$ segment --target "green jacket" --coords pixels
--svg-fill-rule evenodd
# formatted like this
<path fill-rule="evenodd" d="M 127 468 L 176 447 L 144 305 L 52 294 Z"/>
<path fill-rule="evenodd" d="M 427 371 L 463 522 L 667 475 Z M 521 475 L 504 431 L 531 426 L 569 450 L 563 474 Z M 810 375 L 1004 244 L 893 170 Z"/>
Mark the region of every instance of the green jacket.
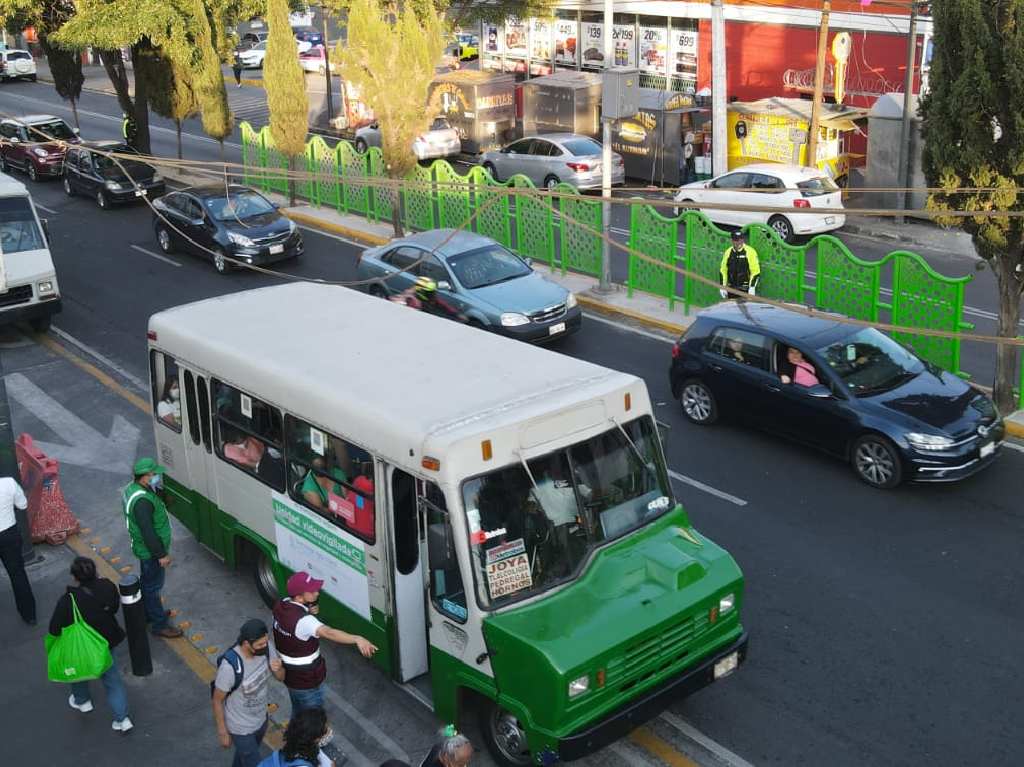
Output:
<path fill-rule="evenodd" d="M 170 550 L 171 540 L 171 528 L 166 506 L 161 498 L 133 480 L 122 492 L 122 508 L 130 538 L 132 551 L 141 560 L 151 559 L 154 555 L 146 543 L 145 537 L 134 510 L 140 500 L 144 499 L 152 505 L 152 529 L 163 545 L 165 555 Z"/>

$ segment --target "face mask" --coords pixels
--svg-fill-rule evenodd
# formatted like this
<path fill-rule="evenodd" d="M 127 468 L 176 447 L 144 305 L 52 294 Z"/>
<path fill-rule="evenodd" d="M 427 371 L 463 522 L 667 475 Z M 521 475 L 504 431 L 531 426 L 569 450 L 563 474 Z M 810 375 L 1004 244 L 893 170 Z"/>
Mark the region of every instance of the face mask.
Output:
<path fill-rule="evenodd" d="M 256 656 L 265 656 L 269 654 L 269 645 L 259 648 L 251 647 L 252 654 Z"/>
<path fill-rule="evenodd" d="M 180 397 L 180 393 L 179 389 L 175 388 L 170 390 L 170 399 L 173 401 L 178 401 Z"/>
<path fill-rule="evenodd" d="M 155 491 L 159 491 L 163 489 L 163 480 L 162 475 L 156 473 L 151 479 L 149 484 L 151 490 Z"/>

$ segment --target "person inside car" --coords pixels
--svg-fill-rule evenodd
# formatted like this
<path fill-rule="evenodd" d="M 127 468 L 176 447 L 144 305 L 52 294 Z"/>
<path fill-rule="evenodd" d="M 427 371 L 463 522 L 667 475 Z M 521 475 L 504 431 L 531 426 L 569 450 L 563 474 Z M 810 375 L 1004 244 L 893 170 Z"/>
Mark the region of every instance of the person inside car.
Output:
<path fill-rule="evenodd" d="M 750 364 L 750 362 L 745 356 L 743 352 L 743 344 L 741 340 L 737 338 L 727 338 L 722 354 L 727 358 L 743 364 Z"/>
<path fill-rule="evenodd" d="M 787 384 L 791 383 L 809 388 L 819 384 L 814 366 L 805 359 L 800 351 L 792 346 L 787 349 L 787 360 L 790 372 L 781 374 L 780 377 L 782 382 Z"/>

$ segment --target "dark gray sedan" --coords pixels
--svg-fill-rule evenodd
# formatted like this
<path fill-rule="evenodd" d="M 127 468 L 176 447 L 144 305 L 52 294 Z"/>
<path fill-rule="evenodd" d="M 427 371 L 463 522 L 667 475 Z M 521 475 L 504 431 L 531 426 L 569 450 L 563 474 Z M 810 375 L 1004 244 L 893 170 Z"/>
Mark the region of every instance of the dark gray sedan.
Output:
<path fill-rule="evenodd" d="M 428 277 L 437 284 L 439 298 L 472 325 L 518 339 L 537 342 L 564 337 L 580 329 L 582 314 L 575 297 L 570 291 L 534 271 L 529 263 L 490 238 L 469 232 L 440 229 L 415 234 L 363 252 L 357 268 L 358 279 L 385 278 L 364 288 L 373 295 L 385 298 L 398 294 L 413 286 L 418 277 Z"/>

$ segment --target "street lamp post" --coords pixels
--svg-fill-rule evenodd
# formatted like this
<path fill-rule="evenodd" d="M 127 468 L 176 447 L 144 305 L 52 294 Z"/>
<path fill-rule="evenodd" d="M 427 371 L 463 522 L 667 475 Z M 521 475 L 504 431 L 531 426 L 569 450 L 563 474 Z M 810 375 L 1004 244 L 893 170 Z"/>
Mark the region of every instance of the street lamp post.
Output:
<path fill-rule="evenodd" d="M 332 79 L 330 65 L 327 22 L 327 11 L 326 6 L 319 6 L 321 23 L 321 28 L 323 39 L 324 61 L 326 88 L 327 124 L 328 128 L 330 128 L 333 115 Z"/>

